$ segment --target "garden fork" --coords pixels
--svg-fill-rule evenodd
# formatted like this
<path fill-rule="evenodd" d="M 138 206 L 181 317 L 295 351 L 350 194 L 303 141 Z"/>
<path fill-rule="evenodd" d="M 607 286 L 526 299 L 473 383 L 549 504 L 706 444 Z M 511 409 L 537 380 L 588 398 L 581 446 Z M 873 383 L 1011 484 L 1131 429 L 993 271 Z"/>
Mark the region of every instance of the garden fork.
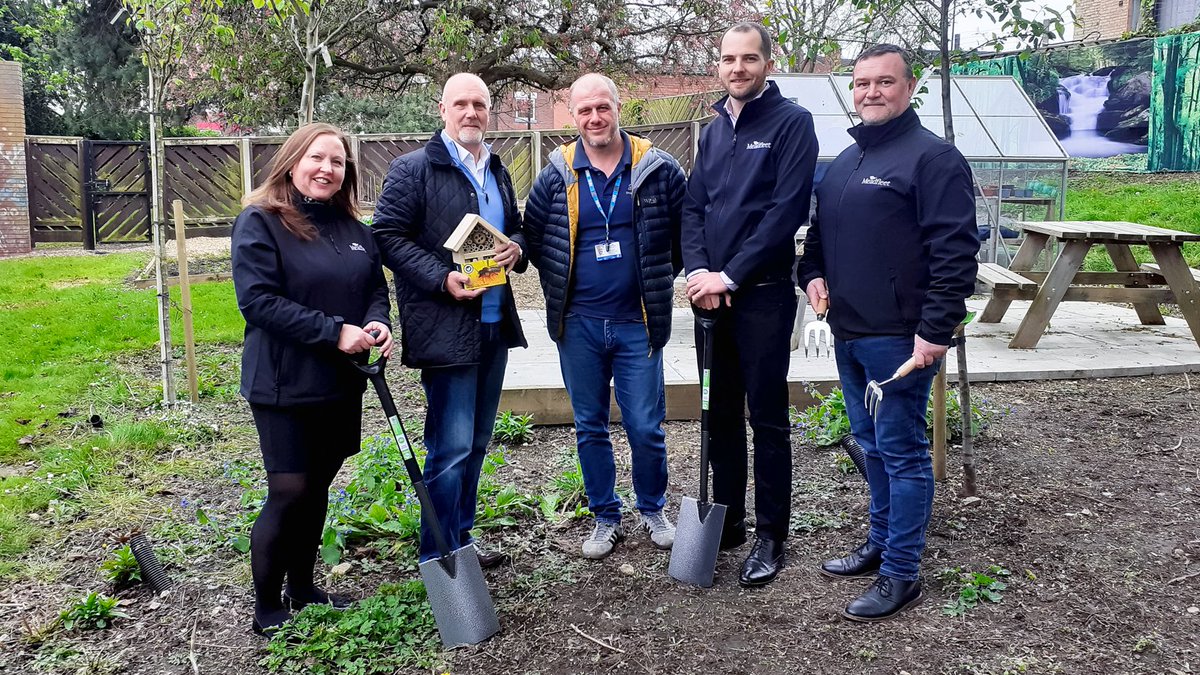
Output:
<path fill-rule="evenodd" d="M 827 353 L 827 357 L 832 356 L 832 347 L 833 337 L 829 325 L 825 320 L 828 306 L 828 299 L 820 298 L 814 308 L 816 315 L 816 320 L 805 325 L 804 340 L 805 356 L 808 357 L 810 343 L 814 350 L 815 355 L 819 358 L 822 341 L 824 342 Z"/>
<path fill-rule="evenodd" d="M 916 368 L 916 356 L 912 356 L 897 369 L 890 378 L 880 383 L 872 380 L 867 384 L 864 396 L 864 405 L 873 419 L 877 420 L 878 411 L 884 397 L 883 386 L 904 377 Z"/>

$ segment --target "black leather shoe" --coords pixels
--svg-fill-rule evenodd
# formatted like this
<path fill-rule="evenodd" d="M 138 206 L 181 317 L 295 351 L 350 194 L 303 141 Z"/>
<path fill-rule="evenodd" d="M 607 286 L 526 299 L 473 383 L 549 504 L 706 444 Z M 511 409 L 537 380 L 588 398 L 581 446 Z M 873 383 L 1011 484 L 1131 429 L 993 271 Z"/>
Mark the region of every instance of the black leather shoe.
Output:
<path fill-rule="evenodd" d="M 283 593 L 283 599 L 285 607 L 289 607 L 293 610 L 298 612 L 310 604 L 327 604 L 338 610 L 346 609 L 355 601 L 345 596 L 330 594 L 318 588 L 314 588 L 309 594 L 305 594 L 304 599 L 292 596 L 286 589 Z"/>
<path fill-rule="evenodd" d="M 903 581 L 880 575 L 868 590 L 850 603 L 841 614 L 844 618 L 859 622 L 874 622 L 886 620 L 906 609 L 919 603 L 923 598 L 920 580 Z"/>
<path fill-rule="evenodd" d="M 739 585 L 746 587 L 752 587 L 761 586 L 769 583 L 775 579 L 784 566 L 785 560 L 783 542 L 759 535 L 750 554 L 743 564 L 739 578 Z"/>
<path fill-rule="evenodd" d="M 825 561 L 821 566 L 820 573 L 826 576 L 837 578 L 849 578 L 871 576 L 881 567 L 883 549 L 874 546 L 868 541 L 844 557 Z"/>
<path fill-rule="evenodd" d="M 499 551 L 488 551 L 483 549 L 476 545 L 476 553 L 481 568 L 486 569 L 496 568 L 509 561 L 509 556 Z"/>
<path fill-rule="evenodd" d="M 739 547 L 747 541 L 747 531 L 744 519 L 743 520 L 733 525 L 726 525 L 723 529 L 719 546 L 719 550 L 723 551 L 733 549 Z"/>

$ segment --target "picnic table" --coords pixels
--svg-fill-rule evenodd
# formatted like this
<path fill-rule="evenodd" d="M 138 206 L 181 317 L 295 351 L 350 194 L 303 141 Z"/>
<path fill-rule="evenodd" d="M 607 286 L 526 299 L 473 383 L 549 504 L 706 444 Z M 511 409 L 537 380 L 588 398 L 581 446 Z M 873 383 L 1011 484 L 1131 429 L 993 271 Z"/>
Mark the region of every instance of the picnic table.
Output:
<path fill-rule="evenodd" d="M 979 267 L 979 281 L 992 290 L 992 296 L 978 320 L 983 323 L 995 323 L 1001 321 L 1013 299 L 1032 300 L 1030 307 L 1009 344 L 1010 348 L 1027 349 L 1036 347 L 1062 300 L 1079 301 L 1130 303 L 1143 325 L 1165 325 L 1158 304 L 1178 304 L 1194 338 L 1200 346 L 1200 272 L 1189 268 L 1181 254 L 1184 242 L 1200 242 L 1200 235 L 1126 222 L 1074 221 L 1022 221 L 1013 224 L 1025 233 L 1025 238 L 1008 269 L 993 263 L 982 263 Z M 1104 246 L 1116 272 L 1087 272 L 1080 269 L 1087 253 L 1094 246 Z M 1132 245 L 1148 245 L 1157 264 L 1137 265 L 1131 249 Z M 1041 253 L 1046 250 L 1048 262 L 1055 244 L 1061 249 L 1046 271 L 1033 271 Z"/>

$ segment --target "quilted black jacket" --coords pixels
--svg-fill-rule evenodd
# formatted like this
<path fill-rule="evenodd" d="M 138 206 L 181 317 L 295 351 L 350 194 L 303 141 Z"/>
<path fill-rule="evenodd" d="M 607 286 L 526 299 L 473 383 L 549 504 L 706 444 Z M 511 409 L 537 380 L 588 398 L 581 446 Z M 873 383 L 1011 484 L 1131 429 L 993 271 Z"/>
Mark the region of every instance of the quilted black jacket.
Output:
<path fill-rule="evenodd" d="M 454 164 L 439 131 L 424 147 L 392 161 L 376 206 L 372 229 L 385 263 L 394 273 L 401 330 L 402 363 L 412 369 L 478 364 L 480 354 L 479 329 L 482 299 L 457 301 L 443 287 L 446 277 L 454 268 L 451 252 L 442 246 L 466 213 L 478 213 L 478 200 L 470 180 Z M 511 178 L 498 156 L 492 153 L 490 168 L 504 197 L 508 233 L 517 231 L 520 219 Z M 500 330 L 509 347 L 527 347 L 510 288 Z M 524 250 L 528 248 L 521 234 L 508 235 Z M 523 271 L 528 263 L 523 257 L 514 270 Z"/>
<path fill-rule="evenodd" d="M 686 186 L 684 174 L 676 160 L 669 154 L 653 147 L 648 140 L 630 135 L 633 165 L 630 186 L 633 195 L 635 239 L 643 313 L 651 349 L 660 349 L 669 341 L 674 292 L 673 280 L 682 267 L 680 241 L 680 223 Z M 573 281 L 573 268 L 578 219 L 579 181 L 572 166 L 577 144 L 574 140 L 554 150 L 549 163 L 537 178 L 526 204 L 525 227 L 529 258 L 538 269 L 546 300 L 547 322 L 551 337 L 556 341 L 561 337 Z"/>

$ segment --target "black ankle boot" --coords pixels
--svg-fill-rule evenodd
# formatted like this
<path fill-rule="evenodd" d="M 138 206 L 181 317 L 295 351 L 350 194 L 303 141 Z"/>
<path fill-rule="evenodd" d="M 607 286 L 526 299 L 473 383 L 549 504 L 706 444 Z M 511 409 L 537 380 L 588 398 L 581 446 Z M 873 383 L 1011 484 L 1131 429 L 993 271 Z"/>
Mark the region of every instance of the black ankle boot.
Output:
<path fill-rule="evenodd" d="M 881 566 L 883 549 L 874 546 L 868 541 L 844 557 L 834 559 L 826 561 L 822 564 L 820 572 L 826 576 L 838 578 L 848 578 L 869 576 L 875 573 Z"/>
<path fill-rule="evenodd" d="M 746 587 L 762 586 L 774 580 L 784 566 L 784 551 L 783 542 L 760 534 L 750 554 L 743 564 L 739 578 L 739 585 Z"/>
<path fill-rule="evenodd" d="M 255 610 L 252 622 L 252 629 L 254 633 L 269 638 L 273 636 L 291 617 L 291 614 L 286 607 L 270 610 Z"/>
<path fill-rule="evenodd" d="M 310 604 L 327 604 L 339 610 L 348 608 L 354 601 L 347 597 L 328 593 L 321 589 L 314 586 L 311 590 L 302 593 L 294 592 L 289 589 L 284 590 L 283 599 L 285 606 L 297 612 Z"/>
<path fill-rule="evenodd" d="M 881 575 L 876 579 L 868 590 L 850 603 L 842 613 L 843 617 L 853 621 L 864 622 L 874 622 L 888 619 L 908 608 L 919 603 L 923 597 L 920 580 L 906 581 L 895 579 Z"/>

